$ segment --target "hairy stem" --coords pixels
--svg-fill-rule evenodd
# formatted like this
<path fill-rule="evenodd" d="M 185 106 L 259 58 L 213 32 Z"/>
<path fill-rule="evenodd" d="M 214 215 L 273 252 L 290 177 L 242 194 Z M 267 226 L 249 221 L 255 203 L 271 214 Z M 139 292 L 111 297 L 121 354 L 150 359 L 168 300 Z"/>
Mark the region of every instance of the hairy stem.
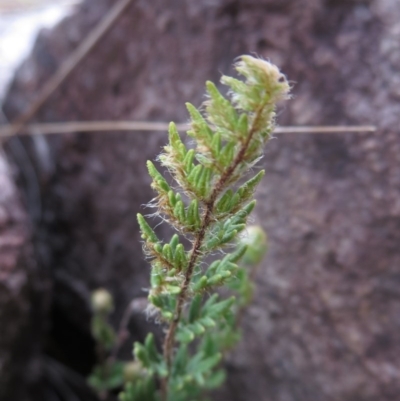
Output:
<path fill-rule="evenodd" d="M 251 140 L 256 130 L 257 124 L 262 112 L 262 107 L 255 114 L 252 126 L 246 139 L 230 166 L 225 171 L 216 184 L 208 200 L 205 204 L 205 211 L 202 220 L 201 227 L 196 237 L 192 248 L 190 257 L 182 287 L 179 294 L 174 314 L 174 318 L 167 332 L 163 346 L 164 358 L 166 361 L 168 369 L 168 376 L 162 379 L 161 388 L 162 401 L 167 401 L 168 397 L 168 383 L 172 362 L 172 357 L 175 335 L 182 313 L 185 302 L 187 301 L 189 285 L 191 281 L 193 273 L 203 242 L 207 230 L 211 223 L 211 218 L 215 203 L 218 196 L 224 188 L 226 183 L 232 175 L 237 167 L 244 159 Z"/>

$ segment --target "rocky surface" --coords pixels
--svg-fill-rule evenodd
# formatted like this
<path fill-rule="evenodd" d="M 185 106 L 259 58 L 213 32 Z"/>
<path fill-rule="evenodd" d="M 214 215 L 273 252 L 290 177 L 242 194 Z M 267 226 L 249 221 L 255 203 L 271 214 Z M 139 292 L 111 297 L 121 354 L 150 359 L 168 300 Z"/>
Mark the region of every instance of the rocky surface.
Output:
<path fill-rule="evenodd" d="M 27 383 L 26 376 L 31 367 L 30 363 L 38 347 L 37 338 L 32 335 L 34 331 L 32 327 L 33 322 L 31 298 L 31 294 L 36 290 L 36 281 L 30 280 L 35 276 L 34 271 L 35 266 L 32 253 L 30 229 L 28 217 L 25 209 L 22 204 L 9 167 L 3 152 L 0 152 L 0 325 L 1 329 L 0 342 L 0 400 L 17 399 L 23 399 L 25 390 L 19 383 Z M 36 304 L 36 313 L 43 309 Z M 36 324 L 40 326 L 40 321 Z"/>
<path fill-rule="evenodd" d="M 59 1 L 55 4 L 46 0 L 33 0 L 28 2 L 24 1 L 4 0 L 0 4 L 0 104 L 2 101 L 7 87 L 13 76 L 15 70 L 18 66 L 29 54 L 33 46 L 36 36 L 40 29 L 47 29 L 51 28 L 62 19 L 65 15 L 71 11 L 72 0 L 63 0 Z"/>
<path fill-rule="evenodd" d="M 398 92 L 400 5 L 396 0 L 347 1 L 283 0 L 154 1 L 136 0 L 116 25 L 38 114 L 37 121 L 113 119 L 186 120 L 184 101 L 200 105 L 206 79 L 218 80 L 220 72 L 230 73 L 232 60 L 242 53 L 255 52 L 276 62 L 293 81 L 293 98 L 279 115 L 279 124 L 374 124 L 379 128 L 376 134 L 282 135 L 269 143 L 263 163 L 267 173 L 259 192 L 256 218 L 269 232 L 270 252 L 257 277 L 257 296 L 244 321 L 244 341 L 227 362 L 229 376 L 226 387 L 214 398 L 236 401 L 255 399 L 262 401 L 395 400 L 400 396 L 400 343 L 398 337 L 400 309 L 400 157 Z M 104 285 L 114 293 L 117 303 L 116 322 L 131 297 L 142 296 L 149 270 L 142 258 L 135 215 L 152 196 L 144 165 L 146 158 L 154 159 L 166 137 L 161 133 L 131 133 L 79 134 L 23 140 L 36 174 L 41 193 L 34 192 L 23 161 L 10 151 L 19 166 L 21 186 L 25 191 L 38 235 L 35 248 L 39 265 L 59 291 L 53 291 L 52 304 L 60 319 L 59 328 L 70 322 L 68 333 L 87 332 L 87 318 L 70 305 L 84 306 L 90 289 Z M 13 119 L 28 105 L 41 85 L 111 5 L 112 1 L 86 0 L 78 13 L 50 32 L 43 33 L 29 59 L 20 68 L 8 94 L 4 112 Z M 69 343 L 61 338 L 52 319 L 58 351 Z M 71 350 L 72 361 L 62 361 L 70 367 L 80 362 Z M 136 324 L 135 337 L 141 337 L 142 325 Z M 81 363 L 89 367 L 92 359 L 88 354 Z"/>

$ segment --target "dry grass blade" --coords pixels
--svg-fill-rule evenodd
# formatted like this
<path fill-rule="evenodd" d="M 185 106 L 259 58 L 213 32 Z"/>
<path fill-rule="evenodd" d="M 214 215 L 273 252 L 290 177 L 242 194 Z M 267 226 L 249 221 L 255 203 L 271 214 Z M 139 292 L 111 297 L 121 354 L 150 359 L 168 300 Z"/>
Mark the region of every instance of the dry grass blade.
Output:
<path fill-rule="evenodd" d="M 131 2 L 133 0 L 118 0 L 112 7 L 105 16 L 86 37 L 80 44 L 62 64 L 52 77 L 44 84 L 33 103 L 28 108 L 12 125 L 10 128 L 8 136 L 16 135 L 21 131 L 28 122 L 38 111 L 46 101 L 65 80 L 75 68 L 90 52 L 108 30 L 112 27 L 115 22 Z"/>
<path fill-rule="evenodd" d="M 45 135 L 50 134 L 60 134 L 74 132 L 89 132 L 136 131 L 163 131 L 167 132 L 168 128 L 168 124 L 163 122 L 127 121 L 94 121 L 92 122 L 71 122 L 31 124 L 21 128 L 21 132 L 32 135 L 39 134 Z M 285 133 L 309 133 L 313 134 L 330 133 L 369 132 L 376 132 L 376 127 L 368 125 L 364 126 L 282 126 L 275 129 L 274 133 L 278 134 Z M 0 126 L 0 137 L 5 137 L 12 136 L 15 132 L 15 128 L 11 125 Z M 177 130 L 184 131 L 190 127 L 186 124 L 177 124 Z"/>

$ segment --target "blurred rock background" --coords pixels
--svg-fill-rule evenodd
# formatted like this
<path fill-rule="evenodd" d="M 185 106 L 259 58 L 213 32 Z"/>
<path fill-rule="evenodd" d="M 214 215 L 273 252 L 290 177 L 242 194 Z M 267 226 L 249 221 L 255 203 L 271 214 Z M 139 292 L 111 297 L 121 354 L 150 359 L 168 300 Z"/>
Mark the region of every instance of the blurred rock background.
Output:
<path fill-rule="evenodd" d="M 48 0 L 0 0 L 0 7 L 0 101 L 2 100 L 7 87 L 12 78 L 15 70 L 22 60 L 27 57 L 32 48 L 38 32 L 41 29 L 50 29 L 66 15 L 72 11 L 74 5 L 79 2 L 76 0 L 62 0 L 55 3 Z"/>
<path fill-rule="evenodd" d="M 278 64 L 293 83 L 293 98 L 278 115 L 280 125 L 319 125 L 372 124 L 378 127 L 377 133 L 317 134 L 284 134 L 269 142 L 263 163 L 267 173 L 259 192 L 255 218 L 269 233 L 270 251 L 257 276 L 257 295 L 244 320 L 243 342 L 227 361 L 228 379 L 225 387 L 212 399 L 236 401 L 255 399 L 262 401 L 394 401 L 400 399 L 400 156 L 398 75 L 400 68 L 400 3 L 395 0 L 275 0 L 155 1 L 133 0 L 127 11 L 34 117 L 37 122 L 128 119 L 184 122 L 187 118 L 183 102 L 202 103 L 205 79 L 218 80 L 221 72 L 230 73 L 233 59 L 242 53 L 256 53 Z M 89 333 L 89 293 L 101 285 L 113 292 L 117 307 L 113 318 L 116 325 L 130 299 L 143 296 L 149 272 L 142 255 L 135 215 L 152 196 L 144 162 L 155 158 L 166 138 L 165 133 L 121 133 L 85 134 L 80 132 L 63 135 L 10 138 L 5 145 L 9 165 L 5 179 L 14 192 L 1 203 L 18 209 L 18 218 L 9 219 L 21 232 L 13 261 L 7 265 L 1 258 L 0 294 L 2 335 L 0 345 L 1 377 L 1 400 L 90 400 L 83 379 L 94 363 L 94 345 Z M 3 113 L 8 120 L 13 120 L 28 107 L 43 84 L 115 2 L 110 0 L 84 0 L 73 13 L 52 29 L 41 32 L 29 57 L 19 67 L 3 103 Z M 131 324 L 132 339 L 142 338 L 148 326 L 141 316 L 133 317 Z M 0 238 L 7 238 L 12 223 L 4 223 Z M 129 358 L 129 344 L 120 354 Z"/>

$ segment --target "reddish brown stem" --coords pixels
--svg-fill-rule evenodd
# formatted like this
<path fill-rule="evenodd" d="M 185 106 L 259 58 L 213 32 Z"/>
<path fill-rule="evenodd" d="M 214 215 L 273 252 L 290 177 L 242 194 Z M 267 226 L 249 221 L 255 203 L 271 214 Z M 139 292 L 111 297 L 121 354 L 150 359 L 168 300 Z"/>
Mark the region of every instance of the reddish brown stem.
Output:
<path fill-rule="evenodd" d="M 237 167 L 244 159 L 259 119 L 261 114 L 262 109 L 258 109 L 256 113 L 252 126 L 246 139 L 230 166 L 225 171 L 216 184 L 211 194 L 209 199 L 205 204 L 205 212 L 203 215 L 201 227 L 194 242 L 182 287 L 178 297 L 173 320 L 167 332 L 163 347 L 164 355 L 167 365 L 169 373 L 172 365 L 172 355 L 176 330 L 180 320 L 185 302 L 187 301 L 188 288 L 192 278 L 193 273 L 203 242 L 207 230 L 211 223 L 211 218 L 215 203 L 217 198 L 234 172 Z M 163 401 L 167 401 L 168 397 L 168 385 L 169 375 L 161 381 L 161 396 Z"/>

